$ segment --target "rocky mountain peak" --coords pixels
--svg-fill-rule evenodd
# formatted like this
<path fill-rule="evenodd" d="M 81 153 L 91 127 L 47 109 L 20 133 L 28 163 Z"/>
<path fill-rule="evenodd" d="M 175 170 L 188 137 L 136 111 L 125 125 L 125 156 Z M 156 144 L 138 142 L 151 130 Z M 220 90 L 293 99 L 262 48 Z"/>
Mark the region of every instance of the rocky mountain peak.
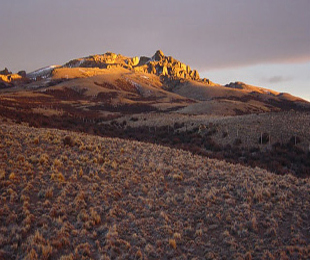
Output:
<path fill-rule="evenodd" d="M 189 66 L 177 60 L 170 56 L 165 56 L 162 50 L 157 50 L 155 54 L 151 58 L 143 56 L 139 57 L 128 57 L 117 54 L 111 52 L 107 52 L 104 54 L 100 54 L 72 60 L 65 64 L 64 67 L 94 67 L 103 68 L 107 69 L 120 67 L 140 72 L 153 74 L 174 79 L 183 79 L 200 80 L 199 74 L 196 70 L 192 70 Z"/>
<path fill-rule="evenodd" d="M 154 56 L 153 57 L 154 60 L 156 61 L 160 61 L 165 57 L 164 53 L 160 50 L 157 50 Z"/>
<path fill-rule="evenodd" d="M 189 66 L 177 60 L 170 56 L 165 56 L 161 50 L 158 50 L 148 61 L 143 64 L 142 65 L 140 61 L 140 66 L 135 67 L 134 69 L 141 72 L 155 74 L 159 76 L 162 76 L 177 79 L 184 79 L 199 80 L 200 78 L 198 73 L 196 70 L 192 70 Z"/>
<path fill-rule="evenodd" d="M 7 69 L 6 66 L 4 70 L 0 71 L 0 75 L 4 75 L 6 76 L 13 73 L 9 71 L 8 68 Z"/>

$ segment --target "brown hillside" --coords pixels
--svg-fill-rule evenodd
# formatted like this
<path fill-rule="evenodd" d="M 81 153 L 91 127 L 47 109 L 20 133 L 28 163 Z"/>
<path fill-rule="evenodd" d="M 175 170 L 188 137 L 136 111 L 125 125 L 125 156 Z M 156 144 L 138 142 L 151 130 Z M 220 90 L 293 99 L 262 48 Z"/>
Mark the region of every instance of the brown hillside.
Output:
<path fill-rule="evenodd" d="M 278 176 L 257 168 L 253 169 L 192 155 L 187 152 L 153 145 L 107 138 L 101 138 L 56 130 L 35 129 L 21 126 L 0 124 L 0 205 L 0 258 L 5 259 L 19 258 L 36 259 L 165 259 L 169 258 L 180 259 L 308 259 L 310 252 L 310 238 L 309 234 L 310 222 L 310 184 L 309 180 L 295 178 L 290 175 Z"/>

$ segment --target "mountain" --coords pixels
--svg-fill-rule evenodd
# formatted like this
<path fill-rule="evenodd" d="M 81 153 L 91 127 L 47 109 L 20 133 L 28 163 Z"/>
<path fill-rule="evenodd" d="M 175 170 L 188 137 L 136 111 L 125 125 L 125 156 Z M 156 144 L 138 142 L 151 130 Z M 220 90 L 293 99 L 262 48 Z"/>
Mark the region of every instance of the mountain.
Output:
<path fill-rule="evenodd" d="M 17 83 L 19 91 L 32 91 L 49 94 L 45 98 L 57 97 L 60 101 L 64 98 L 84 100 L 84 108 L 90 110 L 100 110 L 100 114 L 104 111 L 111 113 L 124 113 L 152 111 L 176 111 L 185 114 L 235 115 L 239 114 L 260 113 L 293 109 L 300 110 L 309 108 L 309 103 L 297 97 L 263 88 L 249 85 L 241 82 L 230 83 L 226 85 L 217 84 L 208 79 L 201 79 L 198 72 L 187 65 L 170 56 L 166 56 L 159 50 L 151 57 L 128 57 L 110 52 L 103 54 L 74 59 L 61 66 L 57 65 L 49 66 L 27 74 L 31 81 L 27 84 Z"/>
<path fill-rule="evenodd" d="M 177 60 L 170 56 L 169 57 L 165 56 L 161 50 L 158 50 L 151 58 L 143 56 L 141 57 L 135 57 L 131 58 L 109 52 L 102 55 L 95 55 L 83 58 L 77 59 L 72 60 L 64 65 L 64 67 L 74 68 L 79 67 L 89 67 L 93 68 L 95 67 L 103 69 L 117 68 L 120 67 L 138 72 L 154 74 L 158 76 L 165 76 L 177 78 L 183 78 L 188 79 L 199 80 L 199 75 L 197 71 L 192 69 L 187 65 Z"/>
<path fill-rule="evenodd" d="M 217 84 L 208 79 L 201 79 L 198 72 L 187 65 L 170 56 L 165 56 L 163 52 L 159 50 L 151 57 L 128 57 L 110 52 L 71 60 L 63 65 L 48 66 L 27 74 L 23 73 L 13 74 L 6 69 L 0 76 L 0 116 L 38 126 L 63 125 L 69 124 L 71 128 L 85 121 L 95 123 L 121 118 L 127 115 L 155 112 L 168 114 L 175 113 L 182 115 L 230 116 L 294 110 L 299 111 L 310 111 L 310 103 L 286 93 L 281 93 L 260 87 L 253 86 L 240 82 L 236 82 L 225 85 Z"/>

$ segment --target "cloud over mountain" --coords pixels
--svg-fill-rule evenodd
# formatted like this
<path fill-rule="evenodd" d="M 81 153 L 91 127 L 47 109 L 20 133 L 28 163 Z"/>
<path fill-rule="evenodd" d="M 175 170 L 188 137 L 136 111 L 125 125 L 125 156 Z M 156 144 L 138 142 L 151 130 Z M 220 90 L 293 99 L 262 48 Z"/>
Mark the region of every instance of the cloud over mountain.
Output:
<path fill-rule="evenodd" d="M 273 77 L 261 79 L 264 81 L 271 83 L 278 83 L 290 81 L 294 78 L 291 77 L 281 76 L 273 76 Z"/>
<path fill-rule="evenodd" d="M 23 3 L 15 5 L 10 2 L 3 3 L 0 12 L 0 22 L 7 25 L 0 29 L 1 34 L 6 36 L 2 39 L 0 52 L 2 67 L 7 66 L 14 69 L 17 60 L 21 57 L 29 62 L 25 63 L 25 69 L 29 70 L 46 65 L 46 59 L 55 63 L 60 63 L 74 57 L 92 53 L 98 53 L 109 50 L 127 55 L 134 56 L 140 53 L 151 54 L 154 49 L 161 49 L 166 53 L 170 53 L 175 57 L 200 70 L 218 67 L 236 66 L 266 62 L 276 62 L 310 60 L 309 45 L 310 40 L 309 27 L 310 20 L 309 15 L 310 1 L 304 1 L 295 2 L 284 0 L 251 2 L 242 0 L 234 1 L 197 1 L 193 2 L 171 0 L 168 5 L 167 1 L 145 2 L 134 0 L 129 2 L 121 0 L 110 2 L 104 2 L 96 0 L 86 4 L 82 0 L 62 2 L 58 0 L 53 2 Z"/>

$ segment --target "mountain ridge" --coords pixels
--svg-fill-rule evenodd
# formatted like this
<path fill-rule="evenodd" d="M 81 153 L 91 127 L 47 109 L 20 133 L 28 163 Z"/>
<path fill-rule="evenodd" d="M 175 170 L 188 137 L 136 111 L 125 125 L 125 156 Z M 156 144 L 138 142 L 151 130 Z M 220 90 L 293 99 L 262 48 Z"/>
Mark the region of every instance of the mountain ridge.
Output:
<path fill-rule="evenodd" d="M 214 83 L 208 79 L 201 79 L 198 72 L 189 66 L 170 56 L 167 56 L 159 49 L 152 57 L 141 56 L 129 57 L 109 52 L 73 59 L 62 65 L 47 66 L 33 72 L 19 76 L 23 80 L 14 80 L 11 74 L 2 76 L 12 78 L 9 83 L 0 80 L 0 91 L 12 91 L 19 95 L 24 91 L 33 92 L 33 96 L 37 92 L 52 93 L 54 98 L 57 92 L 57 102 L 64 102 L 63 98 L 77 99 L 80 94 L 80 101 L 85 99 L 87 109 L 117 113 L 124 113 L 126 109 L 135 107 L 132 111 L 138 112 L 151 111 L 175 111 L 188 114 L 229 115 L 260 113 L 293 109 L 298 110 L 310 110 L 310 103 L 302 99 L 288 94 L 246 84 L 240 81 L 222 85 Z"/>
<path fill-rule="evenodd" d="M 223 85 L 212 82 L 209 78 L 200 78 L 199 72 L 182 62 L 170 56 L 165 56 L 161 50 L 157 50 L 152 57 L 142 56 L 127 57 L 120 54 L 116 54 L 112 52 L 107 52 L 103 54 L 95 54 L 80 58 L 73 59 L 62 65 L 57 65 L 47 66 L 26 74 L 21 75 L 20 72 L 18 74 L 14 74 L 6 69 L 2 72 L 8 72 L 4 75 L 0 75 L 0 82 L 7 87 L 8 87 L 15 83 L 18 85 L 21 78 L 27 78 L 34 81 L 52 77 L 53 73 L 56 69 L 67 68 L 94 68 L 103 69 L 122 68 L 137 72 L 152 74 L 159 76 L 167 89 L 185 81 L 191 80 L 205 83 L 209 86 L 223 86 L 229 88 L 255 92 L 262 94 L 277 96 L 292 97 L 289 93 L 275 91 L 267 88 L 250 85 L 240 81 L 227 83 L 228 84 Z M 299 97 L 294 97 L 291 99 L 308 102 Z"/>
<path fill-rule="evenodd" d="M 71 60 L 63 65 L 63 67 L 95 67 L 107 69 L 114 67 L 122 67 L 128 69 L 132 69 L 135 71 L 154 74 L 158 76 L 164 76 L 196 80 L 200 80 L 199 74 L 196 70 L 192 70 L 189 65 L 181 62 L 171 56 L 165 56 L 161 50 L 157 50 L 155 54 L 151 57 L 142 56 L 128 57 L 124 56 L 120 54 L 116 54 L 112 52 L 107 52 L 104 54 L 89 55 L 91 56 Z"/>

